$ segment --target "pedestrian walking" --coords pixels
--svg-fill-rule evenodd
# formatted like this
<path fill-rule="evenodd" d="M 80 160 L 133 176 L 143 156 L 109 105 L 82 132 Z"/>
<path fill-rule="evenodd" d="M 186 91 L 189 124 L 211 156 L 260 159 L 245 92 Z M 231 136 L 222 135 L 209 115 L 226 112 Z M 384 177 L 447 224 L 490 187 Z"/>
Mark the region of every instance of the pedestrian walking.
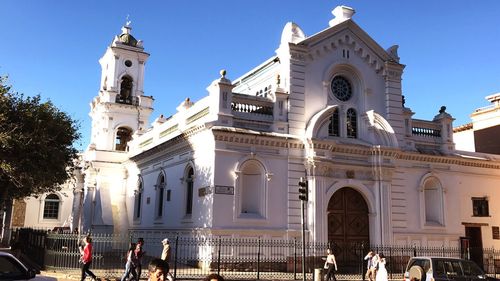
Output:
<path fill-rule="evenodd" d="M 379 253 L 378 256 L 378 263 L 376 276 L 375 281 L 388 281 L 388 275 L 386 267 L 386 261 L 385 256 L 381 253 Z"/>
<path fill-rule="evenodd" d="M 142 263 L 143 257 L 146 253 L 144 250 L 144 239 L 142 238 L 138 238 L 135 253 L 137 257 L 136 272 L 139 280 L 141 278 L 142 268 Z"/>
<path fill-rule="evenodd" d="M 168 263 L 170 262 L 170 258 L 171 248 L 169 242 L 169 240 L 170 239 L 166 238 L 162 240 L 163 248 L 161 256 L 161 259 L 166 261 Z"/>
<path fill-rule="evenodd" d="M 136 243 L 130 243 L 130 245 L 128 249 L 126 259 L 125 272 L 120 281 L 124 281 L 130 276 L 128 275 L 132 274 L 134 280 L 139 280 L 136 270 L 137 265 L 138 261 L 135 251 L 137 246 Z"/>
<path fill-rule="evenodd" d="M 335 272 L 336 270 L 337 272 L 337 266 L 336 262 L 335 257 L 331 249 L 327 249 L 327 255 L 324 268 L 327 269 L 326 280 L 326 281 L 330 281 L 331 280 L 336 281 Z"/>
<path fill-rule="evenodd" d="M 79 247 L 80 252 L 81 256 L 80 261 L 82 263 L 81 270 L 81 281 L 84 281 L 87 275 L 91 276 L 92 280 L 96 281 L 97 279 L 96 275 L 91 271 L 90 270 L 90 266 L 92 262 L 92 240 L 90 236 L 86 236 L 83 240 L 84 245 Z"/>
<path fill-rule="evenodd" d="M 363 259 L 367 261 L 367 268 L 365 276 L 365 278 L 369 280 L 369 281 L 373 281 L 375 278 L 375 271 L 374 273 L 375 266 L 373 263 L 373 258 L 375 255 L 373 251 L 369 251 L 367 255 Z"/>

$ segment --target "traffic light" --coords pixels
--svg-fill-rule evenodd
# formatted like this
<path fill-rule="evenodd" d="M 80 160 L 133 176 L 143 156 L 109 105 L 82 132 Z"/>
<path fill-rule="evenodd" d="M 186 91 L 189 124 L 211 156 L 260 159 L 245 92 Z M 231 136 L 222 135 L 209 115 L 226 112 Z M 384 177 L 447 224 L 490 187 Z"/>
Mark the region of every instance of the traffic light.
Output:
<path fill-rule="evenodd" d="M 308 183 L 306 179 L 302 177 L 299 180 L 299 199 L 303 201 L 308 201 Z"/>

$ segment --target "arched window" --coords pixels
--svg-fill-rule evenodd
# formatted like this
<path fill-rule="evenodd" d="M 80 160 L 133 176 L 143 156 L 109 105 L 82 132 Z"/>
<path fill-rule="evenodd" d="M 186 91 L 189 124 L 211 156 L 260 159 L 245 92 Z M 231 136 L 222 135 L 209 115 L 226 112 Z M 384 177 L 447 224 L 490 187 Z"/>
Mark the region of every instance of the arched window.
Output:
<path fill-rule="evenodd" d="M 439 180 L 433 177 L 429 177 L 424 183 L 423 190 L 424 195 L 425 215 L 425 225 L 444 225 L 443 205 L 443 201 L 442 188 Z"/>
<path fill-rule="evenodd" d="M 266 180 L 264 168 L 258 161 L 253 160 L 249 160 L 242 165 L 241 174 L 239 198 L 240 200 L 240 216 L 245 217 L 265 217 L 266 187 Z"/>
<path fill-rule="evenodd" d="M 128 142 L 131 140 L 132 132 L 133 131 L 129 129 L 124 127 L 119 127 L 116 134 L 115 146 L 115 150 L 120 151 L 126 151 Z"/>
<path fill-rule="evenodd" d="M 143 189 L 143 185 L 142 180 L 139 180 L 138 187 L 136 191 L 134 191 L 134 219 L 140 219 L 141 215 L 142 201 Z"/>
<path fill-rule="evenodd" d="M 356 110 L 352 108 L 350 108 L 347 110 L 346 117 L 346 121 L 347 137 L 350 138 L 357 138 L 357 121 Z"/>
<path fill-rule="evenodd" d="M 192 167 L 189 167 L 189 168 L 186 175 L 186 215 L 190 215 L 192 214 L 193 206 L 193 193 L 194 175 L 194 171 Z"/>
<path fill-rule="evenodd" d="M 329 133 L 329 136 L 339 136 L 339 112 L 338 108 L 334 108 L 332 114 L 330 118 L 330 121 L 328 129 Z"/>
<path fill-rule="evenodd" d="M 165 182 L 165 177 L 163 173 L 160 173 L 157 183 L 156 188 L 156 218 L 160 218 L 163 216 L 164 202 L 164 192 L 166 183 Z"/>
<path fill-rule="evenodd" d="M 132 102 L 132 96 L 133 82 L 132 78 L 128 76 L 124 76 L 122 79 L 120 86 L 120 92 L 118 96 L 117 94 L 116 101 L 118 103 L 122 103 L 131 104 Z"/>
<path fill-rule="evenodd" d="M 43 218 L 46 219 L 57 219 L 59 218 L 60 200 L 59 196 L 56 194 L 50 194 L 45 197 L 44 205 Z"/>

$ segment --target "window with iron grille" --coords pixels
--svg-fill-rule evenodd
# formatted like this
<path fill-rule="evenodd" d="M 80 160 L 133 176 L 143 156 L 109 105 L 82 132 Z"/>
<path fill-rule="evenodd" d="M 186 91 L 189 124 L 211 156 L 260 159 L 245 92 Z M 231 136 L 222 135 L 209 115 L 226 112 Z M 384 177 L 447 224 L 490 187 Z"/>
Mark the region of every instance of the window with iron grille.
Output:
<path fill-rule="evenodd" d="M 357 138 L 357 121 L 356 110 L 352 108 L 349 108 L 347 111 L 346 117 L 347 117 L 346 123 L 347 127 L 347 137 L 350 138 Z"/>
<path fill-rule="evenodd" d="M 483 197 L 474 197 L 472 198 L 473 208 L 473 216 L 478 217 L 490 216 L 489 215 L 489 207 L 487 198 Z"/>
<path fill-rule="evenodd" d="M 157 183 L 156 190 L 156 218 L 158 219 L 162 217 L 163 216 L 164 202 L 163 203 L 164 197 L 164 192 L 166 184 L 165 180 L 165 176 L 162 172 L 159 176 Z"/>
<path fill-rule="evenodd" d="M 329 136 L 339 136 L 339 112 L 338 108 L 335 108 L 330 118 L 330 123 L 328 128 L 329 130 Z"/>
<path fill-rule="evenodd" d="M 58 219 L 59 209 L 60 200 L 57 194 L 50 194 L 45 198 L 44 205 L 43 218 L 46 219 Z"/>
<path fill-rule="evenodd" d="M 194 171 L 192 167 L 189 167 L 187 174 L 186 185 L 186 215 L 190 215 L 192 214 L 193 206 L 193 191 L 194 175 Z"/>
<path fill-rule="evenodd" d="M 135 194 L 134 214 L 134 219 L 140 219 L 141 215 L 143 191 L 143 186 L 142 181 L 139 181 L 138 187 L 134 194 Z"/>
<path fill-rule="evenodd" d="M 499 240 L 500 240 L 500 228 L 497 226 L 492 226 L 492 239 Z"/>

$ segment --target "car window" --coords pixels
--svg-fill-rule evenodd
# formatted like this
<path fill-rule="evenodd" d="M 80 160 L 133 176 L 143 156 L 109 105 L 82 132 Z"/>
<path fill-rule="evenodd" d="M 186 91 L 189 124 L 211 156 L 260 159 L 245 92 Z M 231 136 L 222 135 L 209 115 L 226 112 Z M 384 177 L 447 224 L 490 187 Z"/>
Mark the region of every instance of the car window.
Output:
<path fill-rule="evenodd" d="M 20 264 L 10 257 L 6 256 L 0 256 L 0 280 L 4 280 L 9 279 L 9 280 L 22 278 L 26 274 L 24 269 Z"/>
<path fill-rule="evenodd" d="M 434 271 L 434 275 L 437 277 L 446 277 L 446 272 L 445 265 L 443 260 L 435 260 L 433 264 L 434 264 L 433 269 Z"/>
<path fill-rule="evenodd" d="M 425 259 L 412 259 L 408 265 L 407 267 L 407 271 L 413 266 L 415 265 L 419 266 L 425 270 L 426 271 L 428 270 L 429 266 L 429 261 Z"/>
<path fill-rule="evenodd" d="M 462 265 L 464 273 L 464 275 L 469 276 L 477 276 L 484 275 L 484 273 L 474 262 L 468 261 L 462 261 Z"/>
<path fill-rule="evenodd" d="M 446 263 L 448 264 L 449 262 L 449 265 L 447 269 L 447 273 L 448 275 L 459 276 L 463 276 L 463 274 L 462 269 L 460 265 L 460 261 L 456 260 L 458 261 L 451 261 Z"/>
<path fill-rule="evenodd" d="M 430 268 L 430 261 L 428 260 L 423 260 L 423 264 L 421 266 L 424 270 L 424 272 L 428 272 Z"/>
<path fill-rule="evenodd" d="M 445 278 L 443 277 L 458 276 L 463 276 L 462 268 L 461 268 L 459 260 L 452 260 L 438 259 L 433 261 L 433 266 L 434 274 L 436 277 L 440 277 Z"/>

